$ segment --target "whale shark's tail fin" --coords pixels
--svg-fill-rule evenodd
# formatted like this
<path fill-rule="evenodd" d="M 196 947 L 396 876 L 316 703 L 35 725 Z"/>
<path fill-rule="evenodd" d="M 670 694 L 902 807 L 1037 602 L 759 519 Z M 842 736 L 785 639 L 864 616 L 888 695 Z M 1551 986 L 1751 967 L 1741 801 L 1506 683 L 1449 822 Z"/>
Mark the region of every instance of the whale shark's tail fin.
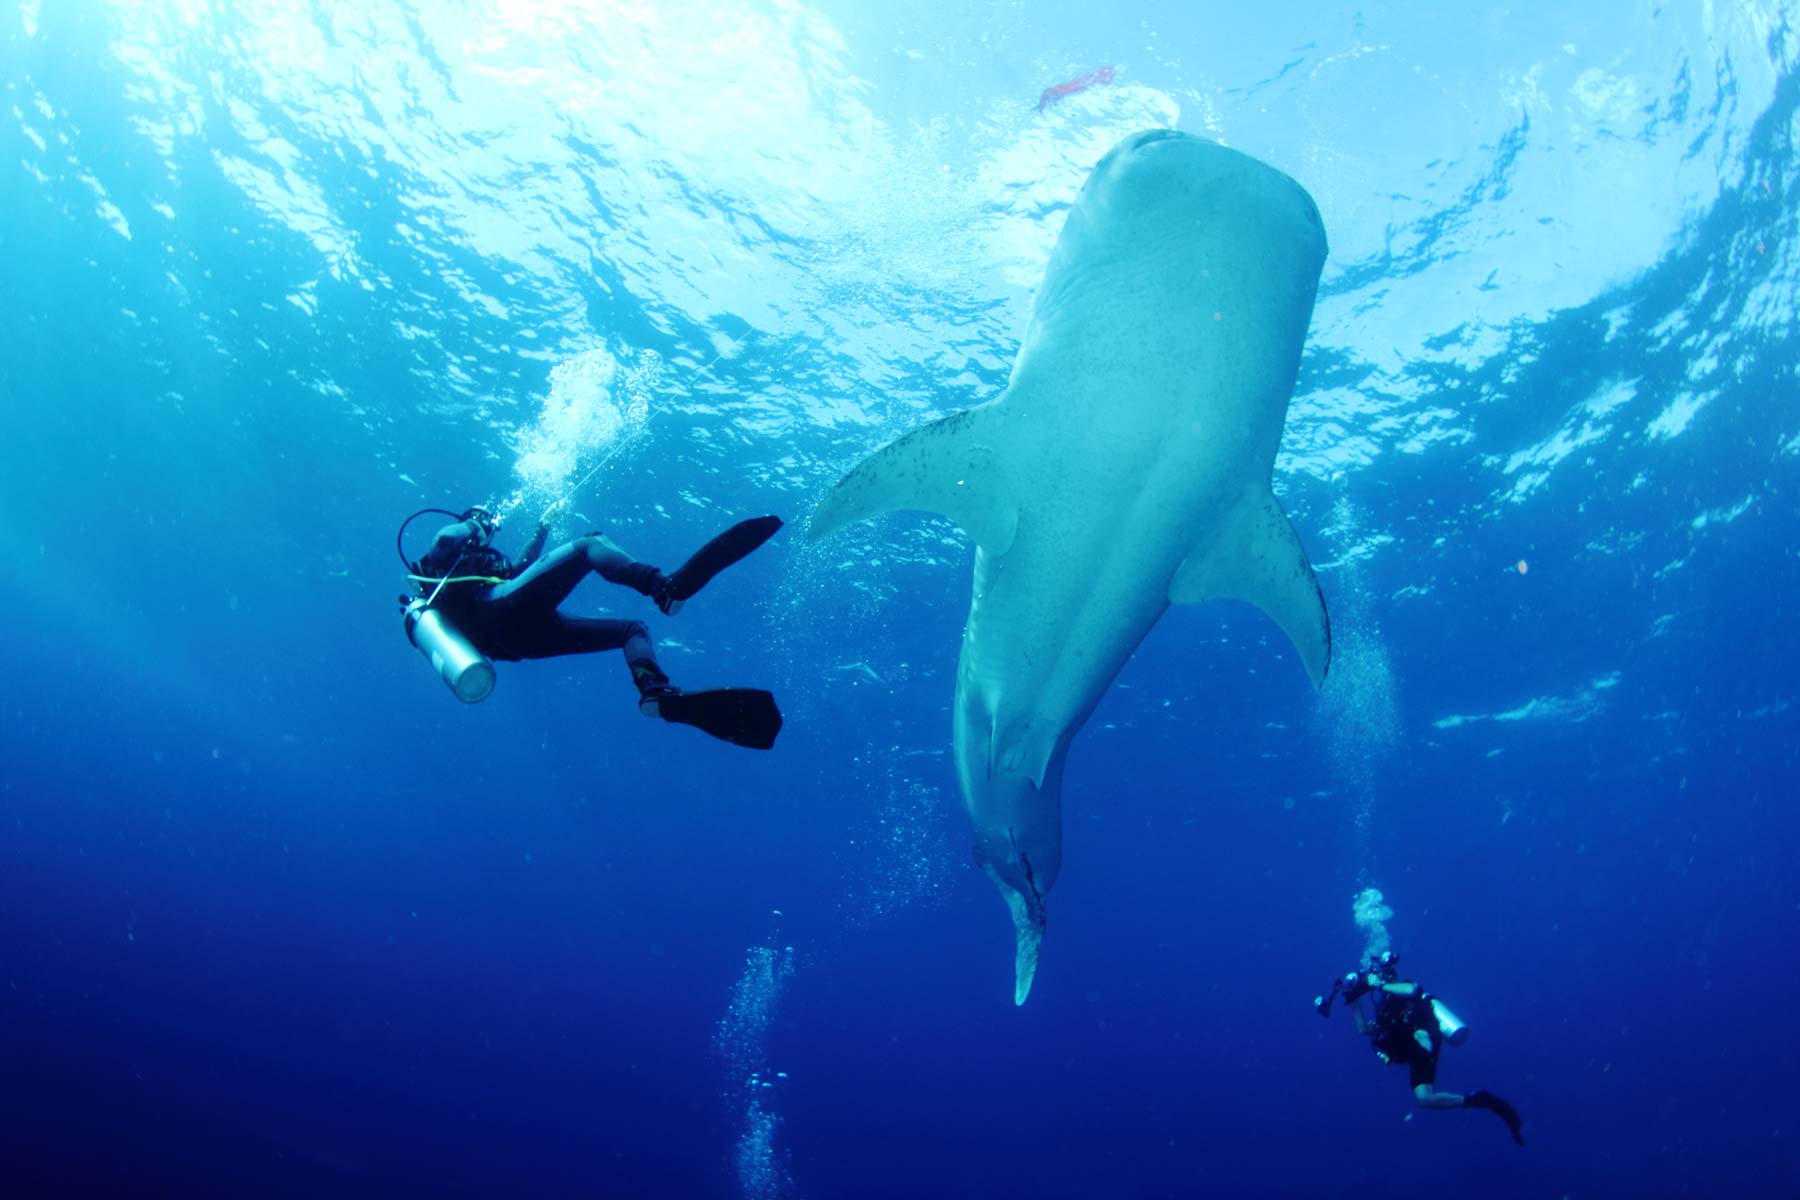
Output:
<path fill-rule="evenodd" d="M 998 459 L 1005 418 L 1005 397 L 925 425 L 874 453 L 839 482 L 815 510 L 807 536 L 814 541 L 857 521 L 889 511 L 916 510 L 937 513 L 957 523 L 985 552 L 1002 555 L 1010 547 L 1018 522 L 1018 508 Z"/>
<path fill-rule="evenodd" d="M 1292 641 L 1316 688 L 1322 686 L 1332 657 L 1329 618 L 1319 584 L 1295 531 L 1274 495 L 1261 488 L 1235 507 L 1179 567 L 1170 586 L 1170 603 L 1188 603 L 1221 598 L 1241 599 L 1259 607 L 1276 622 Z"/>
<path fill-rule="evenodd" d="M 1022 1006 L 1030 993 L 1035 978 L 1045 927 L 1043 913 L 1041 908 L 1035 918 L 1023 915 L 1015 909 L 1013 913 L 1016 935 L 1015 968 L 1015 1006 Z"/>
<path fill-rule="evenodd" d="M 1016 937 L 1015 968 L 1015 1006 L 1022 1006 L 1027 998 L 1034 981 L 1046 924 L 1047 915 L 1043 897 L 1034 890 L 1022 890 L 1006 880 L 997 869 L 978 852 L 976 859 L 1005 899 L 1014 922 Z"/>

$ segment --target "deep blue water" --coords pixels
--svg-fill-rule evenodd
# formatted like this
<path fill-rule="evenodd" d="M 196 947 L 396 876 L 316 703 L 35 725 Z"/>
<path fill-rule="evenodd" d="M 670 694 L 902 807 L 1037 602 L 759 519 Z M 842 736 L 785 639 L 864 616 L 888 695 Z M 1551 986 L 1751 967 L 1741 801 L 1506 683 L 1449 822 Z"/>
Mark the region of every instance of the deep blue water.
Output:
<path fill-rule="evenodd" d="M 1785 1008 L 1800 985 L 1794 602 L 1800 583 L 1800 343 L 1795 339 L 1800 37 L 1784 4 L 1390 5 L 724 4 L 126 4 L 48 0 L 0 13 L 0 379 L 6 695 L 0 707 L 0 1171 L 6 1196 L 1291 1196 L 1359 1189 L 1488 1197 L 1800 1195 L 1800 1055 Z M 1088 169 L 1119 136 L 1158 124 L 1214 136 L 1283 168 L 1313 192 L 1333 243 L 1275 477 L 1331 604 L 1339 654 L 1319 696 L 1267 618 L 1230 603 L 1170 609 L 1073 746 L 1065 788 L 1066 861 L 1032 998 L 1013 1007 L 1007 914 L 972 861 L 949 755 L 949 704 L 972 550 L 949 524 L 902 515 L 809 545 L 803 520 L 838 475 L 887 439 L 1002 388 L 1050 245 Z M 792 527 L 670 622 L 631 595 L 590 583 L 574 604 L 648 619 L 677 681 L 771 686 L 789 722 L 774 753 L 752 754 L 640 718 L 617 656 L 502 666 L 490 700 L 459 707 L 404 641 L 393 530 L 416 507 L 504 500 L 521 526 L 588 472 L 577 520 L 666 565 L 737 516 L 779 511 Z M 1351 898 L 1380 887 L 1404 962 L 1471 1023 L 1469 1045 L 1445 1053 L 1441 1086 L 1496 1090 L 1526 1115 L 1524 1151 L 1486 1114 L 1416 1112 L 1403 1079 L 1309 1001 L 1364 949 Z M 1117 79 L 1037 110 L 1043 89 L 1113 63 Z"/>

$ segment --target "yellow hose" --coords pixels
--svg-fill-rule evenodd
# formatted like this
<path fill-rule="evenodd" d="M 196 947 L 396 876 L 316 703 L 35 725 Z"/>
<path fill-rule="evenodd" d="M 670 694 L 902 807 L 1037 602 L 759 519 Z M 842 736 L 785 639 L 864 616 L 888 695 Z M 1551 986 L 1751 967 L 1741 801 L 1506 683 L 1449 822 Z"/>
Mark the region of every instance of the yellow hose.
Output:
<path fill-rule="evenodd" d="M 441 577 L 427 577 L 409 573 L 408 578 L 414 581 L 425 584 L 434 584 L 440 587 L 451 583 L 472 582 L 495 584 L 506 582 L 505 578 L 477 575 Z"/>

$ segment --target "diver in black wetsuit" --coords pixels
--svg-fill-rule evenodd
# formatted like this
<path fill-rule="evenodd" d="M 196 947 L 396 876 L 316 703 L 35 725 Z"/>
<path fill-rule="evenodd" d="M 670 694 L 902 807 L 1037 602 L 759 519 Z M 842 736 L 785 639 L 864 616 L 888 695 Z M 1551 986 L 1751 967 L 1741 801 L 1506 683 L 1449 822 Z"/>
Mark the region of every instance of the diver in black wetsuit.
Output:
<path fill-rule="evenodd" d="M 1483 1108 L 1495 1113 L 1508 1127 L 1515 1142 L 1523 1146 L 1522 1120 L 1511 1104 L 1483 1089 L 1464 1095 L 1434 1090 L 1438 1057 L 1446 1040 L 1460 1045 L 1464 1026 L 1415 981 L 1401 980 L 1397 972 L 1398 955 L 1386 951 L 1365 972 L 1352 972 L 1335 981 L 1329 994 L 1314 999 L 1319 1015 L 1328 1018 L 1331 1004 L 1340 994 L 1351 1007 L 1359 1033 L 1369 1037 L 1375 1055 L 1391 1065 L 1406 1065 L 1417 1104 L 1426 1109 Z M 1374 995 L 1373 1018 L 1365 1017 L 1359 1001 L 1367 995 Z"/>
<path fill-rule="evenodd" d="M 542 554 L 553 520 L 566 502 L 560 502 L 544 513 L 518 562 L 512 562 L 492 544 L 499 523 L 491 512 L 478 506 L 464 511 L 457 522 L 439 529 L 428 552 L 412 567 L 421 594 L 434 596 L 428 603 L 486 657 L 514 661 L 622 649 L 640 696 L 639 708 L 645 715 L 699 728 L 717 738 L 752 748 L 771 749 L 782 719 L 769 691 L 733 688 L 687 692 L 673 686 L 658 664 L 646 625 L 636 620 L 571 617 L 558 612 L 558 607 L 590 573 L 650 597 L 664 614 L 673 615 L 715 575 L 761 546 L 782 526 L 779 517 L 769 516 L 742 521 L 711 540 L 672 574 L 635 560 L 602 534 L 590 533 Z"/>

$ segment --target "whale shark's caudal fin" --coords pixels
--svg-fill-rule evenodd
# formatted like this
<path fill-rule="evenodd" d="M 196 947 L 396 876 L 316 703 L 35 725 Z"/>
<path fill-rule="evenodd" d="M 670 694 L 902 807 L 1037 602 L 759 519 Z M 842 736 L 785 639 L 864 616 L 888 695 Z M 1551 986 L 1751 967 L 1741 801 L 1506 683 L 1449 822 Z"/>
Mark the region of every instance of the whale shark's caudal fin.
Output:
<path fill-rule="evenodd" d="M 1015 970 L 1015 1006 L 1022 1006 L 1028 997 L 1035 978 L 1044 931 L 1044 925 L 1041 914 L 1035 921 L 1023 915 L 1015 907 L 1014 916 L 1016 935 Z"/>
<path fill-rule="evenodd" d="M 1316 688 L 1322 686 L 1331 659 L 1331 632 L 1323 595 L 1300 541 L 1275 496 L 1260 488 L 1224 516 L 1205 543 L 1186 558 L 1176 572 L 1170 587 L 1170 603 L 1189 603 L 1218 598 L 1236 598 L 1255 604 L 1276 622 L 1293 643 Z"/>
<path fill-rule="evenodd" d="M 957 523 L 985 552 L 1002 555 L 1010 547 L 1018 522 L 1018 507 L 1010 492 L 998 454 L 1005 415 L 1003 398 L 928 424 L 881 449 L 840 480 L 815 511 L 808 532 L 809 539 L 817 540 L 851 523 L 888 511 L 919 510 L 940 514 Z"/>
<path fill-rule="evenodd" d="M 978 855 L 978 860 L 1007 903 L 1015 924 L 1016 941 L 1015 964 L 1015 1006 L 1022 1006 L 1030 993 L 1038 964 L 1046 923 L 1046 911 L 1042 896 L 1033 893 L 1028 894 L 1006 881 L 994 867 Z"/>

